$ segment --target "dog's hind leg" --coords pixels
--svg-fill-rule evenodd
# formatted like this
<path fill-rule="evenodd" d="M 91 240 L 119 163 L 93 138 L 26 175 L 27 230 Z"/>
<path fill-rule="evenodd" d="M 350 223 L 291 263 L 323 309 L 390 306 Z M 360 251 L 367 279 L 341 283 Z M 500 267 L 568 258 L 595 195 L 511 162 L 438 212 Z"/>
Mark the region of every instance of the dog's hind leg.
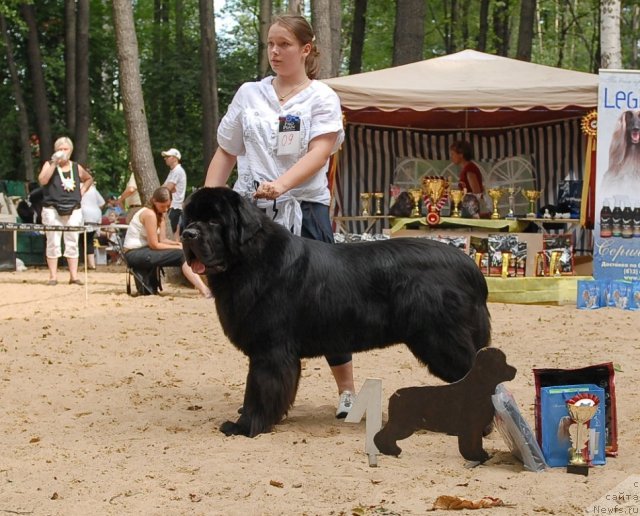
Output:
<path fill-rule="evenodd" d="M 244 435 L 250 437 L 271 431 L 274 426 L 282 420 L 295 399 L 301 370 L 300 360 L 292 355 L 275 352 L 250 358 L 242 414 L 235 423 L 227 422 L 220 427 L 221 431 L 227 435 Z"/>
<path fill-rule="evenodd" d="M 435 331 L 431 334 L 414 337 L 406 343 L 411 351 L 421 363 L 425 364 L 433 375 L 449 383 L 460 380 L 470 371 L 475 359 L 476 350 L 468 331 L 460 329 L 446 330 Z"/>

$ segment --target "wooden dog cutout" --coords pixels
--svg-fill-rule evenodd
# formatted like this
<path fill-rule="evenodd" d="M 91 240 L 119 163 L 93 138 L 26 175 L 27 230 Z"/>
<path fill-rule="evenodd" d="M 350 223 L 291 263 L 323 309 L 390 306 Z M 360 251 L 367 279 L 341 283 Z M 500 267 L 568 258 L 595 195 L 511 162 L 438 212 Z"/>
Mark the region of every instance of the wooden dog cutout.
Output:
<path fill-rule="evenodd" d="M 395 441 L 407 438 L 420 429 L 458 436 L 458 446 L 461 454 L 467 461 L 484 462 L 490 457 L 483 448 L 482 438 L 484 430 L 492 423 L 495 411 L 491 396 L 495 393 L 497 384 L 514 379 L 517 370 L 506 362 L 505 354 L 497 348 L 484 348 L 477 352 L 474 365 L 467 375 L 457 382 L 448 385 L 402 388 L 395 392 L 389 399 L 388 420 L 384 427 L 374 436 L 374 443 L 382 454 L 398 456 L 402 451 Z"/>

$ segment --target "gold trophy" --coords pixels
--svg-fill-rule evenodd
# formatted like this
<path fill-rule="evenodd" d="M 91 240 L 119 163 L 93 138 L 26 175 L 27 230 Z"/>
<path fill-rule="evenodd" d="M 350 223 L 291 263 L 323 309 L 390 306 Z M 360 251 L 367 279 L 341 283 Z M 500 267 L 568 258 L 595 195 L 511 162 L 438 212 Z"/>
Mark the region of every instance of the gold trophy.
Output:
<path fill-rule="evenodd" d="M 441 199 L 445 196 L 447 189 L 449 185 L 447 179 L 440 177 L 424 177 L 422 181 L 422 191 L 429 200 L 430 201 L 429 212 L 426 217 L 427 224 L 434 225 L 440 223 L 440 218 L 439 211 L 441 207 L 437 205 Z"/>
<path fill-rule="evenodd" d="M 500 188 L 489 188 L 487 192 L 493 203 L 493 211 L 491 215 L 491 219 L 500 219 L 500 215 L 498 211 L 498 202 L 503 195 L 505 191 Z"/>
<path fill-rule="evenodd" d="M 515 195 L 520 191 L 520 187 L 514 187 L 513 185 L 507 188 L 508 197 L 509 209 L 506 219 L 516 219 L 515 212 Z"/>
<path fill-rule="evenodd" d="M 524 197 L 530 202 L 529 211 L 527 214 L 527 218 L 536 218 L 536 202 L 541 196 L 542 192 L 537 190 L 523 190 Z"/>
<path fill-rule="evenodd" d="M 366 193 L 366 192 L 360 194 L 361 209 L 361 216 L 365 217 L 370 215 L 370 205 L 371 193 Z"/>
<path fill-rule="evenodd" d="M 567 401 L 567 408 L 570 418 L 576 423 L 568 428 L 572 446 L 569 450 L 569 463 L 567 467 L 567 472 L 588 475 L 589 455 L 589 432 L 588 421 L 594 417 L 598 409 L 599 401 L 598 397 L 589 393 L 581 393 Z"/>
<path fill-rule="evenodd" d="M 422 192 L 419 188 L 412 188 L 408 190 L 408 191 L 413 203 L 413 207 L 411 212 L 410 217 L 420 217 L 419 203 L 421 198 Z"/>
<path fill-rule="evenodd" d="M 459 218 L 462 216 L 459 210 L 459 206 L 463 199 L 466 194 L 466 188 L 462 190 L 456 189 L 450 190 L 449 193 L 453 203 L 453 210 L 452 217 Z"/>
<path fill-rule="evenodd" d="M 378 216 L 382 215 L 382 202 L 384 195 L 382 192 L 374 192 L 373 196 L 375 200 L 375 215 Z"/>

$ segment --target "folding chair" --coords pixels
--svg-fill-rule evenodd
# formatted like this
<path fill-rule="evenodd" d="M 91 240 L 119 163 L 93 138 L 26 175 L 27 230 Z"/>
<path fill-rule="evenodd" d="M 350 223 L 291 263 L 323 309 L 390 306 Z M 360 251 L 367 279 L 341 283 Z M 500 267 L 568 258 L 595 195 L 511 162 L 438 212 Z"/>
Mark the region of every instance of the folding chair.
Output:
<path fill-rule="evenodd" d="M 117 254 L 119 258 L 126 266 L 126 290 L 128 295 L 132 295 L 131 278 L 133 277 L 137 292 L 141 295 L 156 295 L 158 291 L 162 291 L 161 276 L 164 272 L 161 267 L 155 267 L 150 276 L 146 278 L 139 272 L 132 268 L 127 260 L 122 237 L 120 233 L 120 228 L 114 225 L 114 238 L 111 240 L 113 249 Z"/>

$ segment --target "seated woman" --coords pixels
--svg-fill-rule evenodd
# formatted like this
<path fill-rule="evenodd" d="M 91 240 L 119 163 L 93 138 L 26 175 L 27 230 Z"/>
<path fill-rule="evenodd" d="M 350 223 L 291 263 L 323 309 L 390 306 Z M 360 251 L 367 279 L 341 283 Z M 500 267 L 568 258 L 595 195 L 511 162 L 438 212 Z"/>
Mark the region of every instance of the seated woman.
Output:
<path fill-rule="evenodd" d="M 194 273 L 185 261 L 181 242 L 170 240 L 166 235 L 166 224 L 165 215 L 171 206 L 172 194 L 166 187 L 159 187 L 154 192 L 151 199 L 147 205 L 136 212 L 130 222 L 125 236 L 124 245 L 125 257 L 128 264 L 143 280 L 152 293 L 156 294 L 159 286 L 156 272 L 158 267 L 169 266 L 181 267 L 184 275 L 203 296 L 211 298 L 211 292 L 198 275 Z"/>
<path fill-rule="evenodd" d="M 451 161 L 455 164 L 462 167 L 460 172 L 459 181 L 459 188 L 467 190 L 467 195 L 472 194 L 478 201 L 477 205 L 472 199 L 465 197 L 463 201 L 463 212 L 466 206 L 470 207 L 466 216 L 473 218 L 479 218 L 478 210 L 482 210 L 486 204 L 484 201 L 484 190 L 482 174 L 479 168 L 473 161 L 473 152 L 472 147 L 469 142 L 460 140 L 452 143 L 449 149 Z"/>

